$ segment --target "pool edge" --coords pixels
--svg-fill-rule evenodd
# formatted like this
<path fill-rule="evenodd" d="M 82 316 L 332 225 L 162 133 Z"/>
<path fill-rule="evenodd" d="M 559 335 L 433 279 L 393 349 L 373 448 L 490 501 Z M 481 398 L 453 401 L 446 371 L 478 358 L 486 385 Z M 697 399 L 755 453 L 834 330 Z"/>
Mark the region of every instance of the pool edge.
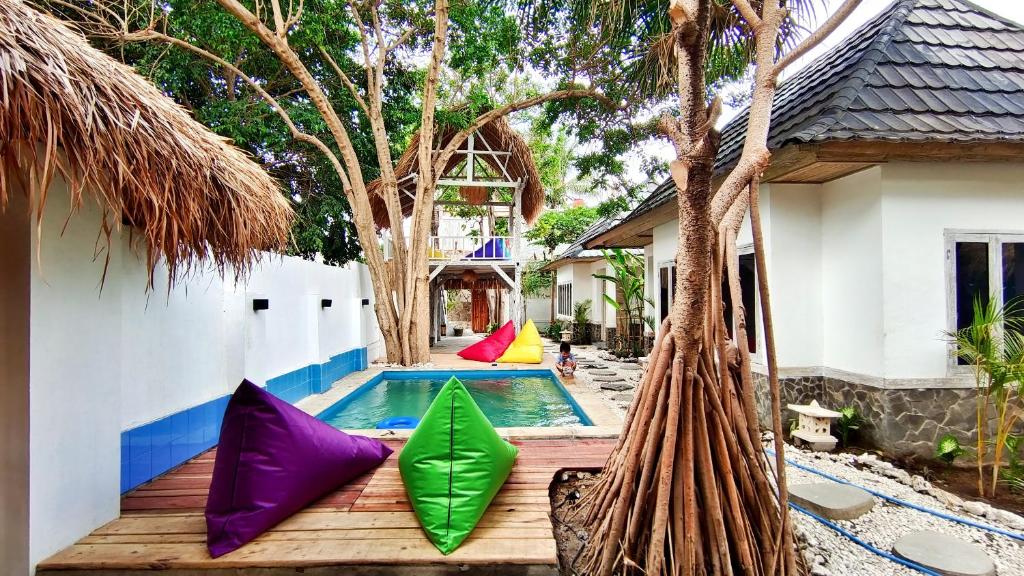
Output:
<path fill-rule="evenodd" d="M 548 367 L 537 368 L 508 370 L 519 373 L 532 371 L 549 373 L 576 409 L 593 424 L 586 426 L 540 427 L 497 427 L 498 434 L 507 439 L 602 438 L 618 437 L 622 423 L 621 417 L 608 407 L 597 393 L 581 385 L 576 381 L 563 381 Z M 312 395 L 298 402 L 296 406 L 311 415 L 316 416 L 354 393 L 361 388 L 371 386 L 383 379 L 385 372 L 454 372 L 479 371 L 493 372 L 494 370 L 468 370 L 464 368 L 434 368 L 426 370 L 405 369 L 377 366 L 370 366 L 366 370 L 350 374 L 335 382 L 324 393 Z M 346 429 L 345 432 L 376 438 L 389 438 L 398 439 L 407 438 L 412 431 L 408 430 Z"/>

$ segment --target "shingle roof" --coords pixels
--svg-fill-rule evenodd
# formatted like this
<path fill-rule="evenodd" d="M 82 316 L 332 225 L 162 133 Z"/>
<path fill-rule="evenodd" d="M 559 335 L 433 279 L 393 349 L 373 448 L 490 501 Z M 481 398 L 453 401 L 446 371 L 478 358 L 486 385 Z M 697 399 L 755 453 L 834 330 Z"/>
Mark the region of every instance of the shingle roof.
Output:
<path fill-rule="evenodd" d="M 777 149 L 787 144 L 842 140 L 930 141 L 1024 141 L 1024 28 L 963 0 L 899 0 L 833 48 L 781 84 L 775 96 L 768 148 Z M 735 163 L 741 152 L 749 110 L 745 110 L 725 126 L 715 167 L 717 172 Z"/>
<path fill-rule="evenodd" d="M 898 0 L 852 33 L 849 37 L 780 84 L 775 96 L 768 145 L 773 151 L 789 144 L 849 140 L 908 142 L 1024 142 L 1024 27 L 964 0 Z M 724 127 L 715 172 L 721 172 L 736 163 L 742 149 L 749 109 L 745 109 Z M 625 218 L 624 222 L 651 211 L 676 197 L 675 188 L 670 179 L 660 185 Z"/>

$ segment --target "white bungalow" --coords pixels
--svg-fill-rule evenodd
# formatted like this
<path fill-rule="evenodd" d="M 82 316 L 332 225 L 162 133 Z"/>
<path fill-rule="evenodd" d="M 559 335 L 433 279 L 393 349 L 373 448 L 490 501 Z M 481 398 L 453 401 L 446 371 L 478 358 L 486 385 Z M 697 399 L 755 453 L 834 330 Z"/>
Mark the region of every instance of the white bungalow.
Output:
<path fill-rule="evenodd" d="M 598 220 L 576 240 L 540 270 L 553 273 L 551 299 L 550 321 L 570 322 L 574 321 L 574 310 L 577 305 L 588 300 L 591 304 L 590 319 L 591 340 L 596 341 L 606 341 L 613 340 L 623 321 L 615 307 L 606 301 L 605 296 L 621 302 L 621 292 L 614 283 L 594 277 L 596 275 L 614 275 L 601 249 L 588 249 L 584 246 L 591 240 L 619 223 L 621 218 L 615 217 Z M 635 254 L 640 255 L 643 251 L 635 250 Z"/>
<path fill-rule="evenodd" d="M 865 418 L 867 439 L 892 452 L 932 455 L 935 440 L 946 432 L 968 435 L 974 430 L 974 384 L 955 360 L 942 332 L 970 323 L 972 298 L 990 295 L 1000 302 L 1024 293 L 1024 29 L 1018 24 L 959 0 L 900 0 L 781 85 L 775 100 L 769 143 L 774 155 L 763 179 L 761 202 L 779 362 L 787 403 L 805 404 L 815 398 L 830 409 L 855 404 Z M 667 181 L 620 223 L 586 243 L 586 247 L 616 246 L 644 248 L 656 317 L 664 317 L 670 301 L 678 228 L 674 185 Z M 750 229 L 746 223 L 739 237 L 741 275 L 758 372 L 765 373 L 763 337 L 755 293 Z M 745 135 L 745 112 L 724 127 L 716 169 L 719 177 L 736 162 Z"/>

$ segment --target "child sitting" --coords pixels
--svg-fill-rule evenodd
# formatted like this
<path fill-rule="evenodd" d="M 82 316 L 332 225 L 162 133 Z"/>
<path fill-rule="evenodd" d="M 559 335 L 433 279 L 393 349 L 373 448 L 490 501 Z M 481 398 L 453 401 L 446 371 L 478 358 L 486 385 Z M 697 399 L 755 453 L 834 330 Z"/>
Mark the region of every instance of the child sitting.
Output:
<path fill-rule="evenodd" d="M 573 378 L 574 371 L 577 367 L 577 363 L 575 357 L 571 352 L 570 344 L 567 342 L 562 342 L 556 362 L 556 367 L 561 375 L 566 378 Z"/>

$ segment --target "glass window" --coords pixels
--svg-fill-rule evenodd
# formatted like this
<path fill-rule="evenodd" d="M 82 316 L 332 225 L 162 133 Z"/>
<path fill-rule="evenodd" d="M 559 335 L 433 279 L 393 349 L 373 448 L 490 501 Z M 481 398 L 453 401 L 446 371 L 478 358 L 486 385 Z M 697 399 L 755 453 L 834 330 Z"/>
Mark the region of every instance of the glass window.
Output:
<path fill-rule="evenodd" d="M 955 251 L 955 279 L 957 330 L 964 328 L 971 324 L 973 317 L 973 307 L 976 299 L 980 299 L 983 306 L 987 304 L 990 292 L 989 285 L 989 246 L 988 242 L 956 242 Z"/>
<path fill-rule="evenodd" d="M 751 354 L 757 353 L 756 288 L 756 266 L 753 254 L 744 254 L 739 256 L 739 277 L 741 288 L 742 303 L 744 308 L 744 318 L 746 329 L 748 349 Z"/>
<path fill-rule="evenodd" d="M 1024 297 L 1024 243 L 1012 242 L 1004 242 L 1002 246 L 1002 281 L 1003 303 L 1011 305 L 1015 316 L 1024 316 L 1022 297 Z"/>

